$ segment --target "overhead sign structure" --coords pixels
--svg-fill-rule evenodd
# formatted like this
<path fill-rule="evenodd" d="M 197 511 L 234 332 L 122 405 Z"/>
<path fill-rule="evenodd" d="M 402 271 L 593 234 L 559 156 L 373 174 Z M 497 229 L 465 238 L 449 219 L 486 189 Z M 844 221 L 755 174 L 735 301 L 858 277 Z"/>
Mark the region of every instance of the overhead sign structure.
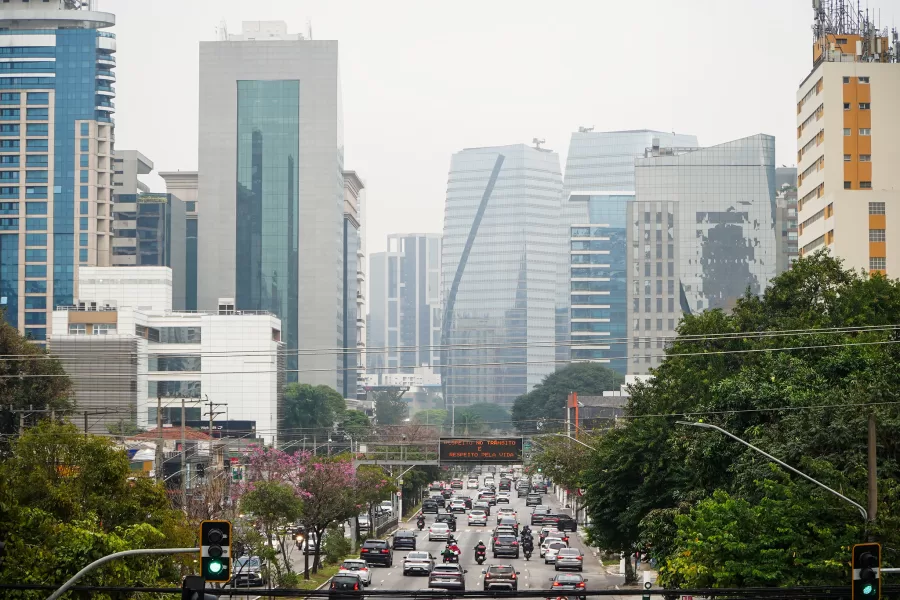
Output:
<path fill-rule="evenodd" d="M 493 438 L 485 439 L 463 438 L 441 438 L 439 455 L 440 461 L 449 463 L 458 462 L 500 463 L 508 464 L 521 463 L 523 458 L 523 441 L 521 437 L 512 438 Z"/>

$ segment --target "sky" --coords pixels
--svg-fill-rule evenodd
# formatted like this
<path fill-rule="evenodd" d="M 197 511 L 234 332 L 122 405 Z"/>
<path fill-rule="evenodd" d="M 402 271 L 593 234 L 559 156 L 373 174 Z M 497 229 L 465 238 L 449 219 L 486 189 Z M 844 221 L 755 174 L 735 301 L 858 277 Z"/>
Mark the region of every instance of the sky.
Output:
<path fill-rule="evenodd" d="M 99 0 L 99 10 L 116 13 L 117 57 L 116 147 L 140 150 L 155 163 L 156 171 L 197 169 L 198 73 L 199 41 L 216 40 L 216 28 L 223 19 L 231 32 L 240 32 L 242 20 L 284 20 L 291 32 L 312 32 L 313 39 L 338 40 L 344 115 L 345 169 L 357 171 L 367 185 L 367 251 L 383 251 L 388 233 L 441 232 L 450 156 L 465 147 L 529 143 L 536 137 L 559 153 L 563 169 L 570 133 L 585 125 L 599 131 L 648 128 L 696 135 L 704 147 L 759 133 L 775 135 L 777 166 L 796 164 L 796 89 L 812 68 L 811 0 L 457 0 L 450 2 L 419 0 Z M 146 179 L 156 192 L 164 190 L 164 182 L 156 176 Z M 894 0 L 884 0 L 882 8 L 887 11 Z"/>

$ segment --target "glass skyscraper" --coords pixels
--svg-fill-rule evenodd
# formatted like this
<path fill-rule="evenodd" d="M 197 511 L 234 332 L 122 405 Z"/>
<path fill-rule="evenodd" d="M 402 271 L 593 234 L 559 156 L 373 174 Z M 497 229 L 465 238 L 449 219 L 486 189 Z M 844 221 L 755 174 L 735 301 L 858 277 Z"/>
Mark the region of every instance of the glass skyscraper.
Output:
<path fill-rule="evenodd" d="M 442 378 L 447 405 L 463 405 L 486 402 L 509 405 L 554 370 L 556 269 L 559 265 L 559 219 L 562 185 L 558 154 L 547 150 L 518 145 L 465 149 L 452 156 L 445 209 L 441 273 L 443 296 L 442 343 L 444 347 Z"/>
<path fill-rule="evenodd" d="M 44 3 L 15 1 L 0 4 L 0 176 L 0 302 L 5 308 L 5 318 L 32 340 L 46 341 L 50 322 L 47 314 L 56 306 L 73 304 L 79 265 L 106 266 L 110 264 L 110 222 L 115 66 L 116 36 L 99 30 L 115 25 L 114 15 L 80 8 L 65 2 Z"/>

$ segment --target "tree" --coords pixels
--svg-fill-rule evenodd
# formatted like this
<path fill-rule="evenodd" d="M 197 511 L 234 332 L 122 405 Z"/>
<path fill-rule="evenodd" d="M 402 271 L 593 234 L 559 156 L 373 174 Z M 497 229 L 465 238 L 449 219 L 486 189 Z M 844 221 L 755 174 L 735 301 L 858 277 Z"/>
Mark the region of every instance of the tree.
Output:
<path fill-rule="evenodd" d="M 397 488 L 381 467 L 376 465 L 362 465 L 357 468 L 355 476 L 355 493 L 357 506 L 364 509 L 368 515 L 370 524 L 374 524 L 374 507 L 384 500 L 390 499 L 392 493 L 397 491 Z M 359 533 L 358 520 L 356 529 Z"/>
<path fill-rule="evenodd" d="M 44 348 L 25 339 L 5 318 L 5 313 L 0 313 L 0 354 L 11 358 L 0 362 L 0 397 L 4 406 L 10 406 L 14 409 L 55 410 L 61 416 L 74 408 L 71 384 L 59 360 L 50 356 Z M 0 432 L 4 441 L 19 430 L 20 423 L 18 414 L 0 410 Z M 36 424 L 41 417 L 41 413 L 37 412 L 26 416 L 25 425 L 30 426 Z M 6 441 L 0 447 L 0 453 L 6 448 Z"/>
<path fill-rule="evenodd" d="M 304 433 L 315 434 L 318 429 L 321 434 L 325 434 L 332 429 L 334 423 L 340 421 L 344 415 L 346 408 L 346 403 L 343 397 L 334 389 L 325 385 L 314 386 L 309 384 L 292 383 L 285 386 L 284 397 L 285 410 L 283 439 L 295 440 L 303 438 Z"/>
<path fill-rule="evenodd" d="M 370 434 L 372 430 L 371 422 L 369 418 L 364 412 L 357 410 L 347 410 L 344 414 L 340 427 L 347 434 L 356 439 L 364 438 Z"/>
<path fill-rule="evenodd" d="M 371 393 L 374 400 L 375 408 L 375 419 L 378 425 L 399 425 L 408 415 L 408 407 L 406 402 L 402 400 L 400 391 L 380 390 Z"/>
<path fill-rule="evenodd" d="M 562 424 L 565 420 L 565 407 L 568 394 L 573 391 L 585 395 L 602 395 L 602 391 L 619 390 L 624 380 L 623 376 L 602 365 L 595 363 L 574 363 L 549 375 L 531 391 L 517 398 L 512 407 L 512 420 L 517 429 L 524 433 L 562 429 Z"/>
<path fill-rule="evenodd" d="M 241 507 L 244 512 L 252 514 L 263 533 L 265 544 L 254 550 L 255 554 L 267 559 L 275 566 L 276 576 L 280 581 L 283 574 L 281 567 L 283 564 L 285 573 L 292 573 L 291 563 L 288 553 L 289 544 L 285 544 L 285 537 L 278 534 L 300 518 L 303 510 L 303 502 L 290 484 L 276 481 L 260 481 L 252 483 L 251 488 L 241 497 Z M 272 549 L 277 545 L 282 561 L 273 556 L 267 556 L 267 550 Z"/>
<path fill-rule="evenodd" d="M 456 412 L 456 422 L 457 432 L 461 428 L 464 436 L 475 435 L 479 435 L 485 432 L 488 428 L 483 423 L 480 415 L 468 409 L 463 409 Z"/>
<path fill-rule="evenodd" d="M 486 403 L 476 403 L 466 407 L 467 411 L 477 416 L 486 429 L 493 430 L 512 431 L 514 427 L 512 422 L 510 410 L 506 407 L 501 405 Z"/>
<path fill-rule="evenodd" d="M 415 413 L 412 417 L 412 421 L 419 424 L 437 428 L 439 430 L 443 428 L 448 421 L 448 411 L 443 409 L 427 409 Z"/>

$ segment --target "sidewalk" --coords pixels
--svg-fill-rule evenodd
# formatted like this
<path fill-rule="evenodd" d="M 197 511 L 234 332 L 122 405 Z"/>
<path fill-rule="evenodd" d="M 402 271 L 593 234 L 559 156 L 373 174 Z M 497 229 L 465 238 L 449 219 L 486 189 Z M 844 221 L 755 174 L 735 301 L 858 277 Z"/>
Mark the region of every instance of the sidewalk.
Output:
<path fill-rule="evenodd" d="M 624 580 L 624 573 L 620 571 L 621 563 L 609 565 L 604 565 L 600 558 L 600 552 L 599 548 L 587 545 L 583 534 L 583 530 L 579 529 L 576 533 L 600 565 L 605 575 L 606 581 L 605 581 L 607 589 L 617 589 L 625 587 Z M 629 588 L 638 588 L 642 586 L 644 581 L 655 582 L 658 575 L 656 571 L 650 568 L 650 564 L 642 561 L 638 567 L 638 583 L 627 586 Z"/>

